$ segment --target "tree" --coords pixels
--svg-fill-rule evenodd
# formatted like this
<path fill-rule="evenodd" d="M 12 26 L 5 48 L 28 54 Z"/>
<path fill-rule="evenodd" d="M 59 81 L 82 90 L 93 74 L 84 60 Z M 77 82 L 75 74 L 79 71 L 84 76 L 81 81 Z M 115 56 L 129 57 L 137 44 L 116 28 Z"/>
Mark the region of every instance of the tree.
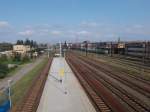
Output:
<path fill-rule="evenodd" d="M 24 63 L 30 61 L 30 58 L 28 56 L 24 56 L 22 59 L 22 63 Z"/>
<path fill-rule="evenodd" d="M 23 40 L 17 40 L 16 44 L 19 45 L 23 45 Z"/>
<path fill-rule="evenodd" d="M 33 43 L 33 47 L 36 48 L 37 46 L 37 44 L 35 40 Z"/>
<path fill-rule="evenodd" d="M 34 41 L 32 40 L 31 39 L 30 44 L 31 48 L 34 47 Z"/>
<path fill-rule="evenodd" d="M 32 49 L 32 47 L 36 48 L 37 46 L 37 45 L 36 41 L 30 40 L 28 38 L 24 41 L 22 40 L 17 40 L 16 44 L 19 45 L 29 45 Z"/>
<path fill-rule="evenodd" d="M 21 54 L 17 53 L 16 52 L 13 60 L 14 61 L 21 61 Z"/>
<path fill-rule="evenodd" d="M 11 43 L 7 43 L 3 42 L 4 43 L 0 43 L 0 51 L 2 52 L 3 51 L 12 50 L 12 44 Z"/>
<path fill-rule="evenodd" d="M 16 44 L 19 45 L 20 45 L 20 40 L 17 40 Z"/>
<path fill-rule="evenodd" d="M 20 44 L 23 45 L 24 44 L 23 40 L 20 40 Z"/>
<path fill-rule="evenodd" d="M 26 45 L 30 45 L 30 43 L 31 43 L 29 39 L 27 38 L 24 43 Z"/>

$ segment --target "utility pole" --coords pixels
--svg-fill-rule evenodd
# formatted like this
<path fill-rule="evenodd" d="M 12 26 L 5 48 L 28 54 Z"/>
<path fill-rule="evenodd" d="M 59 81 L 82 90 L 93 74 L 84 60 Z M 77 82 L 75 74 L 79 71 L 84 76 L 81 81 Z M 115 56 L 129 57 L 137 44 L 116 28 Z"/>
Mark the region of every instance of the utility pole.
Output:
<path fill-rule="evenodd" d="M 145 63 L 146 51 L 146 42 L 144 42 L 143 45 L 143 63 Z"/>
<path fill-rule="evenodd" d="M 112 43 L 111 41 L 110 50 L 110 55 L 112 58 Z"/>
<path fill-rule="evenodd" d="M 150 60 L 149 62 L 150 58 L 150 41 L 148 41 L 147 44 L 147 58 L 149 59 L 148 62 L 149 64 Z"/>
<path fill-rule="evenodd" d="M 85 45 L 86 55 L 87 57 L 87 50 L 88 44 L 87 46 L 87 42 L 86 40 Z"/>
<path fill-rule="evenodd" d="M 62 49 L 61 42 L 59 42 L 60 48 L 60 57 L 62 57 Z"/>
<path fill-rule="evenodd" d="M 10 86 L 11 80 L 8 80 L 8 93 L 10 104 L 10 110 L 12 106 L 11 93 L 11 87 Z"/>
<path fill-rule="evenodd" d="M 118 37 L 118 41 L 117 50 L 117 54 L 120 54 L 121 50 L 120 52 L 119 44 L 122 43 L 120 41 L 120 37 Z"/>
<path fill-rule="evenodd" d="M 49 50 L 49 44 L 47 44 L 47 47 L 48 51 L 47 49 L 48 53 L 48 59 L 50 57 Z"/>
<path fill-rule="evenodd" d="M 68 46 L 66 40 L 63 47 L 63 51 L 64 59 L 66 54 L 66 53 L 68 49 Z"/>

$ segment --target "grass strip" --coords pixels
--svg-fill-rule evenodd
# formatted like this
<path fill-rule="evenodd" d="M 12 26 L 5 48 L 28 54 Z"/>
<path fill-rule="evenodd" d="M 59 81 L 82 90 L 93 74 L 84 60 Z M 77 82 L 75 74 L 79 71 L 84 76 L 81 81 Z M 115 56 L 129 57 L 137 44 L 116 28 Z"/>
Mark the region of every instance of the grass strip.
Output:
<path fill-rule="evenodd" d="M 21 102 L 23 98 L 27 92 L 31 85 L 33 80 L 34 80 L 34 79 L 39 73 L 43 68 L 44 70 L 45 65 L 47 64 L 48 60 L 49 59 L 45 58 L 44 59 L 41 63 L 36 66 L 24 76 L 12 86 L 12 100 L 13 106 L 16 105 Z"/>

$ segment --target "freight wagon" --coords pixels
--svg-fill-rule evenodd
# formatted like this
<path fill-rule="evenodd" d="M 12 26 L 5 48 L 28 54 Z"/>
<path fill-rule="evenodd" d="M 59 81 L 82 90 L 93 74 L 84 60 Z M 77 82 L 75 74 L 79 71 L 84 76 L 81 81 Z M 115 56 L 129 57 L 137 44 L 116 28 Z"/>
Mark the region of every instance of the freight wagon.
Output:
<path fill-rule="evenodd" d="M 128 42 L 130 43 L 126 43 L 125 46 L 125 55 L 133 56 L 136 57 L 149 59 L 150 57 L 150 42 Z"/>

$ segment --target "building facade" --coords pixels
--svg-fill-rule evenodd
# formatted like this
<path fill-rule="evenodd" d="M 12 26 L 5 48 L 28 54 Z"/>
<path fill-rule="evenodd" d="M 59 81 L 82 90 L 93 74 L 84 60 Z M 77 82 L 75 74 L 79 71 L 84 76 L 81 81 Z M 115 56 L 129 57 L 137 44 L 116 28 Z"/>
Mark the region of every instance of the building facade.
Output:
<path fill-rule="evenodd" d="M 30 46 L 28 45 L 14 45 L 13 48 L 13 52 L 16 53 L 23 55 L 28 55 L 31 50 Z"/>

